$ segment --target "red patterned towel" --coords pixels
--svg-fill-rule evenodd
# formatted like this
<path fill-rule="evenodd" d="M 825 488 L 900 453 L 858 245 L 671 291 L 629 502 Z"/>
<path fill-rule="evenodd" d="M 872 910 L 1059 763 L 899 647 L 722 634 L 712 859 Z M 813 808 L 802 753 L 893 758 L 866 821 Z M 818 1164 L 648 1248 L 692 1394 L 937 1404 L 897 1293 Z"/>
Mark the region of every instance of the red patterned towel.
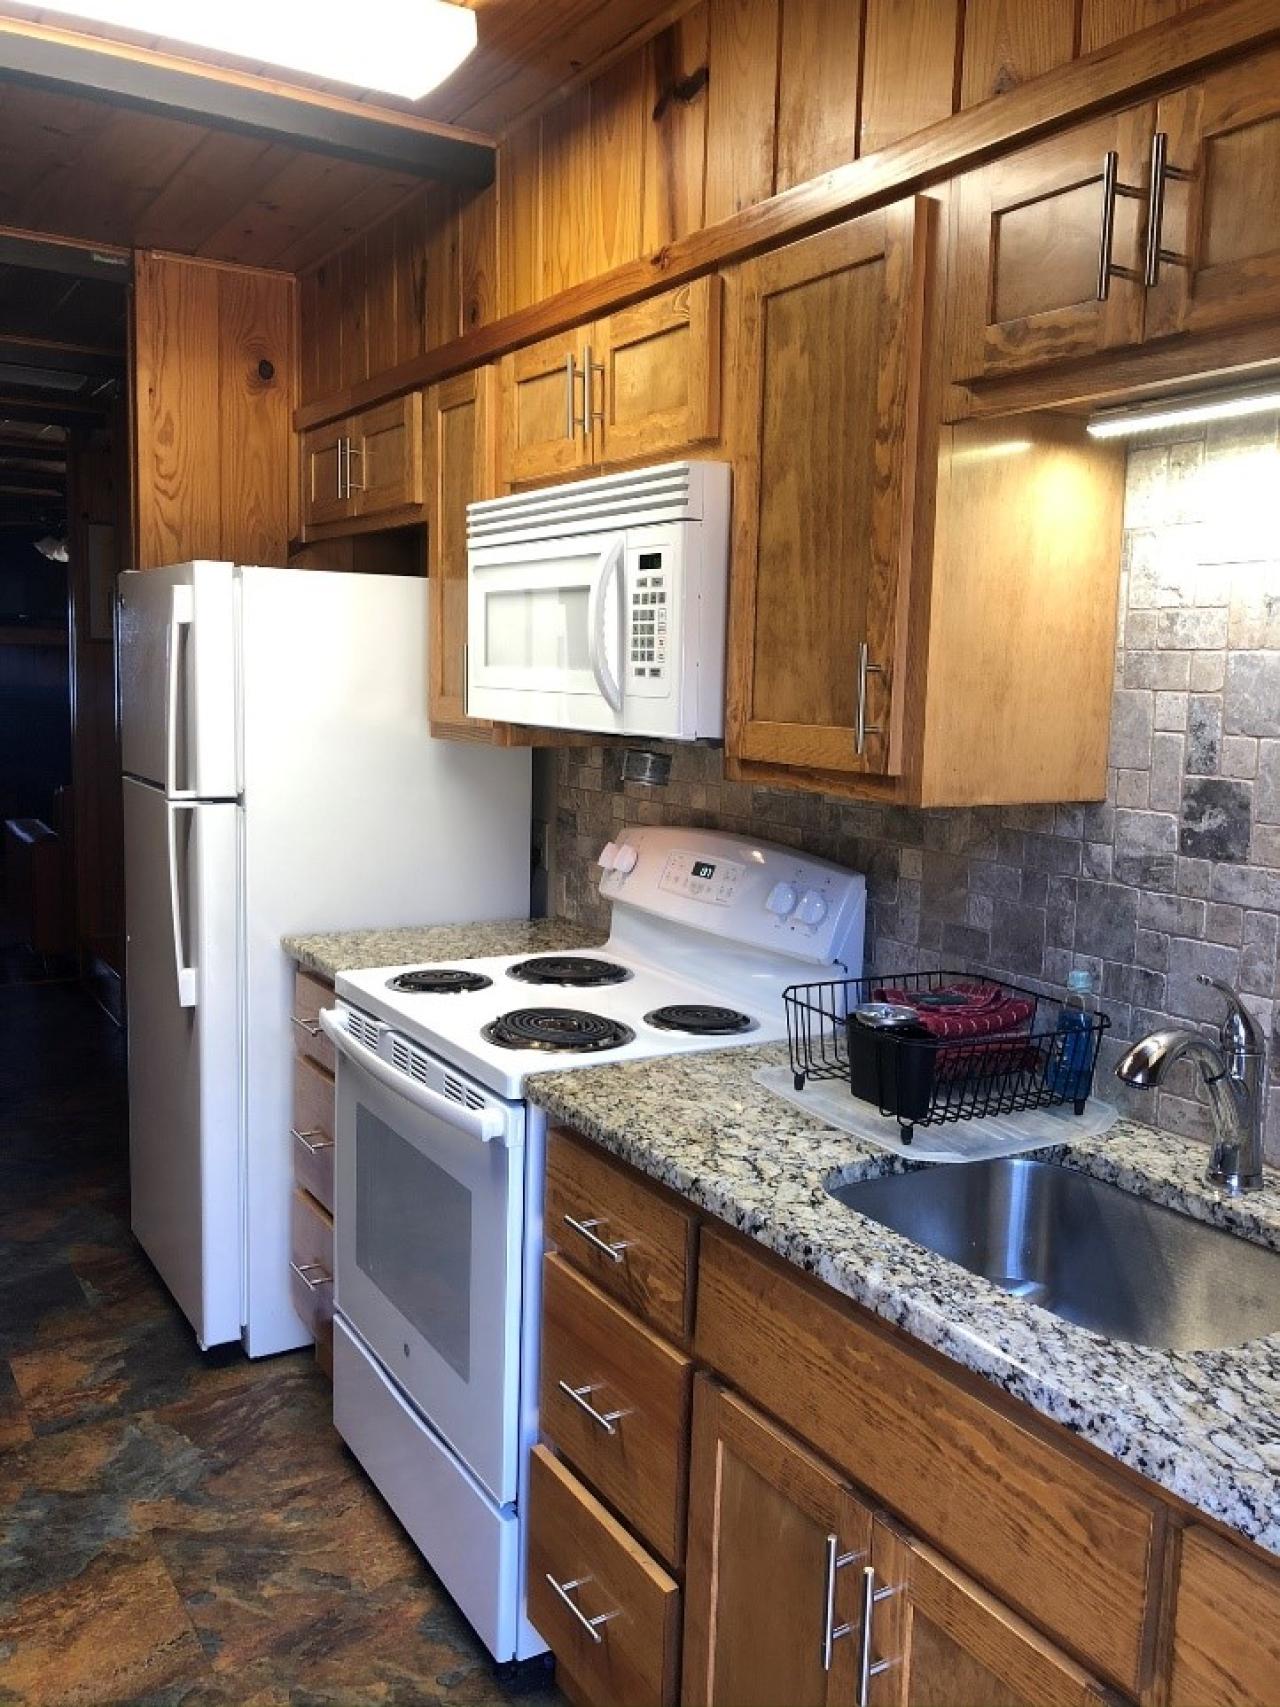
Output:
<path fill-rule="evenodd" d="M 873 993 L 874 1000 L 913 1008 L 920 1024 L 939 1039 L 960 1039 L 986 1037 L 1015 1031 L 1026 1024 L 1036 1010 L 1034 1000 L 1012 995 L 997 987 L 977 982 L 957 982 L 928 991 L 913 991 L 889 987 L 877 988 Z"/>

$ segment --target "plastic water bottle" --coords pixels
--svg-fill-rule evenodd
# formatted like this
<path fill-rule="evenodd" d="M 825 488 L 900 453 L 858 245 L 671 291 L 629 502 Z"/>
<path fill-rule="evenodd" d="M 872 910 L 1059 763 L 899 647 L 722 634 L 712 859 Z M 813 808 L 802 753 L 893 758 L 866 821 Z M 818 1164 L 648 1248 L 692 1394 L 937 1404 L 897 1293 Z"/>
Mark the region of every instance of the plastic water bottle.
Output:
<path fill-rule="evenodd" d="M 1076 1113 L 1081 1113 L 1090 1091 L 1094 1042 L 1093 1021 L 1097 1006 L 1092 974 L 1088 970 L 1079 969 L 1069 972 L 1067 997 L 1060 1009 L 1046 1077 L 1052 1090 L 1065 1101 L 1073 1101 Z"/>

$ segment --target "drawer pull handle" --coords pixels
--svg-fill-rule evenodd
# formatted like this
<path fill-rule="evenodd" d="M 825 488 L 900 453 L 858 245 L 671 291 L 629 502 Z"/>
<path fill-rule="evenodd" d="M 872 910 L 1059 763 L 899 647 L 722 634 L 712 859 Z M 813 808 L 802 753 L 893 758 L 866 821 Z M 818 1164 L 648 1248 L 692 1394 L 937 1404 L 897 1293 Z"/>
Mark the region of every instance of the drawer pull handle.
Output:
<path fill-rule="evenodd" d="M 571 1613 L 593 1642 L 598 1644 L 605 1640 L 599 1627 L 617 1615 L 615 1611 L 588 1617 L 572 1598 L 572 1592 L 592 1582 L 590 1577 L 572 1579 L 562 1584 L 549 1573 L 545 1573 L 545 1580 L 554 1592 Z"/>
<path fill-rule="evenodd" d="M 309 1021 L 294 1014 L 291 1018 L 291 1023 L 310 1037 L 315 1038 L 320 1035 L 321 1028 L 318 1021 Z"/>
<path fill-rule="evenodd" d="M 334 1147 L 334 1140 L 324 1134 L 322 1128 L 312 1128 L 301 1130 L 291 1126 L 291 1136 L 300 1143 L 312 1155 Z"/>
<path fill-rule="evenodd" d="M 619 1409 L 606 1413 L 599 1412 L 590 1402 L 588 1396 L 599 1389 L 590 1384 L 575 1388 L 563 1380 L 558 1380 L 558 1389 L 609 1435 L 617 1435 L 617 1423 L 630 1413 L 627 1409 Z"/>
<path fill-rule="evenodd" d="M 301 1264 L 291 1261 L 290 1266 L 291 1270 L 311 1292 L 332 1284 L 333 1277 L 320 1263 L 312 1261 Z"/>
<path fill-rule="evenodd" d="M 839 1625 L 835 1624 L 835 1609 L 837 1574 L 840 1570 L 864 1558 L 865 1552 L 840 1552 L 837 1534 L 831 1533 L 826 1538 L 826 1558 L 824 1580 L 824 1615 L 822 1649 L 822 1662 L 824 1670 L 831 1671 L 834 1642 L 853 1633 L 855 1626 L 848 1622 Z"/>
<path fill-rule="evenodd" d="M 857 1707 L 869 1707 L 870 1679 L 890 1669 L 894 1662 L 886 1658 L 872 1664 L 872 1630 L 874 1606 L 897 1592 L 893 1587 L 875 1588 L 875 1568 L 869 1564 L 863 1567 L 862 1623 L 860 1652 L 858 1670 Z"/>
<path fill-rule="evenodd" d="M 616 1264 L 623 1262 L 628 1245 L 625 1241 L 610 1243 L 598 1236 L 593 1230 L 603 1224 L 602 1218 L 594 1218 L 579 1220 L 566 1213 L 563 1218 L 566 1225 L 576 1232 L 594 1249 Z"/>

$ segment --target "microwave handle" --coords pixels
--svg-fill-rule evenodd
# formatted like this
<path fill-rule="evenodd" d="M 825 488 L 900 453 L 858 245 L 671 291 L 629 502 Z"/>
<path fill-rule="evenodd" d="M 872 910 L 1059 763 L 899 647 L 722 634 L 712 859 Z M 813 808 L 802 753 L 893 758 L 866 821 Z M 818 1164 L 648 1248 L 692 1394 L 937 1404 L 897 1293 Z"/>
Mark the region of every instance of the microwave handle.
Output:
<path fill-rule="evenodd" d="M 599 567 L 591 585 L 588 606 L 588 653 L 591 670 L 599 692 L 613 711 L 621 712 L 623 705 L 623 692 L 611 670 L 606 648 L 605 621 L 609 585 L 613 579 L 619 578 L 625 547 L 625 536 L 620 534 L 611 542 L 602 555 Z M 619 597 L 619 630 L 622 616 L 620 590 Z"/>
<path fill-rule="evenodd" d="M 318 1015 L 320 1026 L 339 1052 L 345 1055 L 386 1088 L 393 1091 L 412 1105 L 484 1142 L 498 1141 L 509 1148 L 513 1140 L 508 1133 L 506 1117 L 500 1109 L 471 1110 L 451 1101 L 430 1087 L 419 1083 L 384 1063 L 379 1056 L 344 1031 L 336 1009 L 321 1009 Z"/>

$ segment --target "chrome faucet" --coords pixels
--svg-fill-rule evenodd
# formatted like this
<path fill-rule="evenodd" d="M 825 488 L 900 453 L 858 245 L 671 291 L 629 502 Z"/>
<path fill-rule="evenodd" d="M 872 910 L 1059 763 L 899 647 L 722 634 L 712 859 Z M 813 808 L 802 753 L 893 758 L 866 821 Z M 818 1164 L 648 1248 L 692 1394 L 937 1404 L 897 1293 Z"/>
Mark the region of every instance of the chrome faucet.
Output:
<path fill-rule="evenodd" d="M 1197 1058 L 1210 1098 L 1217 1135 L 1206 1178 L 1231 1197 L 1263 1186 L 1262 1147 L 1266 1069 L 1266 1043 L 1259 1029 L 1230 985 L 1201 973 L 1196 981 L 1219 990 L 1229 1002 L 1229 1012 L 1221 1027 L 1218 1045 L 1188 1029 L 1155 1030 L 1133 1046 L 1116 1067 L 1117 1078 L 1137 1088 L 1157 1086 L 1171 1066 L 1185 1055 Z"/>

